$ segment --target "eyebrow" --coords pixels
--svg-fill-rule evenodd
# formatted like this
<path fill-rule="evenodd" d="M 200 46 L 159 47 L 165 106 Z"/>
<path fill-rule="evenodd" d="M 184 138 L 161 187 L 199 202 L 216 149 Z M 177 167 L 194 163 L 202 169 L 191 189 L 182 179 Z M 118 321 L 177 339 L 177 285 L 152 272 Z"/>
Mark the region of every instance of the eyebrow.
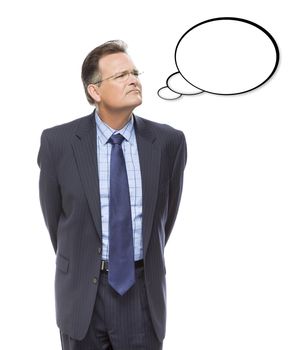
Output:
<path fill-rule="evenodd" d="M 112 75 L 123 74 L 121 73 L 132 72 L 136 72 L 134 71 L 138 72 L 138 69 L 136 68 L 134 68 L 130 70 L 125 70 L 118 72 Z"/>

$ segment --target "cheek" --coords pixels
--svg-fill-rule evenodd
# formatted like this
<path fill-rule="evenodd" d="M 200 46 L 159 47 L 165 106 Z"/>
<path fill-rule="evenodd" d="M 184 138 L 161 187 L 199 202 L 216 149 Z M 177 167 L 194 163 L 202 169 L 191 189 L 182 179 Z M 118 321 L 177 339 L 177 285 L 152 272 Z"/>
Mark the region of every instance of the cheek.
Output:
<path fill-rule="evenodd" d="M 114 105 L 114 104 L 118 103 L 118 101 L 122 99 L 123 93 L 124 92 L 118 89 L 109 89 L 111 90 L 107 90 L 105 94 L 103 94 L 102 99 L 103 97 L 103 101 L 107 102 L 106 103 Z"/>

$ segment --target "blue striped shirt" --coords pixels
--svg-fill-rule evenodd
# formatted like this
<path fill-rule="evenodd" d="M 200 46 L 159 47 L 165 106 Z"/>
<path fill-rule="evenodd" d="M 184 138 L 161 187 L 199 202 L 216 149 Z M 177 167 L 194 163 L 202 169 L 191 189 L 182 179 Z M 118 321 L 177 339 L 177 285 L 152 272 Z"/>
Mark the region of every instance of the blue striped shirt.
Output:
<path fill-rule="evenodd" d="M 136 140 L 133 117 L 129 121 L 121 130 L 114 130 L 102 121 L 95 111 L 96 128 L 97 132 L 97 149 L 98 169 L 99 179 L 100 201 L 102 217 L 101 216 L 102 228 L 102 260 L 108 260 L 109 256 L 109 206 L 110 184 L 110 170 L 111 144 L 107 142 L 111 136 L 116 133 L 123 135 L 125 139 L 122 143 L 122 147 L 125 159 L 127 173 L 129 186 L 133 232 L 134 252 L 135 260 L 143 259 L 142 223 L 142 191 L 140 165 Z"/>

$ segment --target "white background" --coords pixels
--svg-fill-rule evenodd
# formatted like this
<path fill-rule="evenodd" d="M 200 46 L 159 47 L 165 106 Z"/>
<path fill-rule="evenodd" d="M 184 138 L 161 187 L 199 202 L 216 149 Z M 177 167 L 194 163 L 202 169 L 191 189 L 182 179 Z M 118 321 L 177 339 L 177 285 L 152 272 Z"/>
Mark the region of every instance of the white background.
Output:
<path fill-rule="evenodd" d="M 189 349 L 202 350 L 279 350 L 300 350 L 301 304 L 300 262 L 301 234 L 301 177 L 300 154 L 301 147 L 300 96 L 300 36 L 301 28 L 297 1 L 233 1 L 162 1 L 158 2 L 128 1 L 28 1 L 3 2 L 0 9 L 1 61 L 1 136 L 0 141 L 1 177 L 1 289 L 0 308 L 2 349 L 60 350 L 59 334 L 55 324 L 53 283 L 55 266 L 55 258 L 39 207 L 38 190 L 39 171 L 36 161 L 41 130 L 88 114 L 92 111 L 85 98 L 80 78 L 81 64 L 87 53 L 97 45 L 111 39 L 124 39 L 128 44 L 130 53 L 138 68 L 143 71 L 144 103 L 135 111 L 139 115 L 160 122 L 168 123 L 185 132 L 189 151 L 182 202 L 176 225 L 166 250 L 168 289 L 168 317 L 165 350 Z M 175 72 L 174 49 L 181 35 L 194 25 L 207 19 L 222 16 L 231 16 L 245 18 L 261 25 L 271 33 L 278 43 L 281 55 L 278 71 L 268 83 L 248 94 L 233 96 L 200 95 L 171 102 L 161 100 L 156 93 L 171 73 Z"/>

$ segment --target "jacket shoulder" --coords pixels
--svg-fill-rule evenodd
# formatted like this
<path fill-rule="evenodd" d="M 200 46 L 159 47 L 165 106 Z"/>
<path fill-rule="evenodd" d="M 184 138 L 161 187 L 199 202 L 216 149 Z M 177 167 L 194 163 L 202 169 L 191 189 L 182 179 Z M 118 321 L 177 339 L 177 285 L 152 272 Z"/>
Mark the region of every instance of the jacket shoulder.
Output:
<path fill-rule="evenodd" d="M 182 131 L 175 128 L 167 124 L 155 122 L 135 115 L 135 117 L 137 121 L 141 125 L 143 125 L 143 130 L 148 130 L 154 134 L 161 145 L 167 147 L 171 145 L 173 147 L 171 148 L 177 147 L 181 144 L 186 142 L 184 133 Z"/>
<path fill-rule="evenodd" d="M 135 115 L 135 118 L 141 123 L 145 126 L 144 127 L 151 130 L 159 136 L 169 136 L 167 135 L 174 136 L 180 136 L 184 135 L 182 131 L 175 128 L 167 124 L 157 122 L 144 118 Z"/>
<path fill-rule="evenodd" d="M 92 114 L 72 120 L 72 121 L 58 125 L 48 128 L 44 129 L 42 133 L 42 137 L 59 139 L 62 136 L 65 140 L 69 136 L 73 135 L 80 125 L 84 124 L 88 124 L 93 120 L 94 116 L 94 111 Z"/>

